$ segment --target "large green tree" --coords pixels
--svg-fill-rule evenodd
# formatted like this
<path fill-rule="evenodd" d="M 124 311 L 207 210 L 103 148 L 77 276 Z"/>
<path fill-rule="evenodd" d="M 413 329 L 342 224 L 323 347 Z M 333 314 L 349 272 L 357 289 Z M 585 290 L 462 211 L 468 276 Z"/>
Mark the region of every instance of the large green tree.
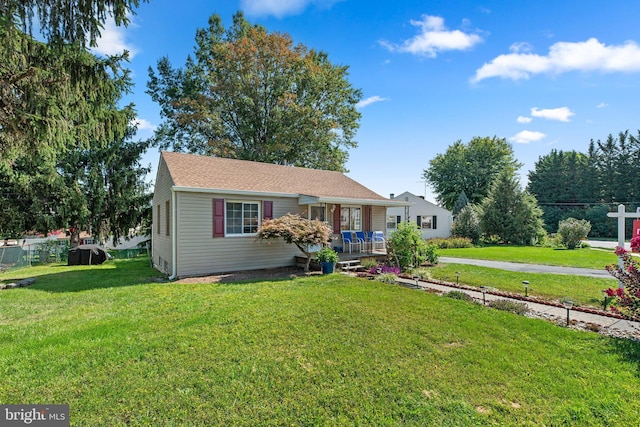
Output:
<path fill-rule="evenodd" d="M 24 0 L 0 1 L 0 124 L 0 163 L 9 164 L 24 153 L 51 158 L 71 147 L 81 146 L 89 141 L 111 140 L 127 127 L 126 117 L 113 108 L 112 102 L 130 85 L 127 72 L 120 64 L 126 55 L 108 58 L 97 58 L 86 50 L 86 45 L 94 45 L 107 16 L 112 16 L 118 25 L 128 23 L 127 15 L 138 5 L 138 0 L 88 0 L 84 1 Z M 34 19 L 45 41 L 38 41 L 31 34 Z"/>
<path fill-rule="evenodd" d="M 118 237 L 140 223 L 148 198 L 142 176 L 148 169 L 138 166 L 138 160 L 148 144 L 130 142 L 132 129 L 129 125 L 135 115 L 132 106 L 119 107 L 120 97 L 132 87 L 129 73 L 122 65 L 128 53 L 101 59 L 87 51 L 88 46 L 94 46 L 106 18 L 111 16 L 117 25 L 127 24 L 129 15 L 139 0 L 92 0 L 80 1 L 29 0 L 19 1 L 0 1 L 0 153 L 0 234 L 15 236 L 31 231 L 46 232 L 54 228 L 69 227 L 78 230 L 91 229 L 99 238 L 102 231 Z M 32 34 L 33 21 L 43 39 L 38 41 Z"/>
<path fill-rule="evenodd" d="M 130 136 L 136 130 L 130 127 L 126 133 L 106 145 L 92 145 L 85 149 L 70 150 L 58 157 L 55 163 L 44 157 L 22 156 L 14 161 L 11 168 L 4 168 L 0 176 L 0 233 L 9 236 L 19 236 L 26 232 L 35 231 L 45 233 L 50 230 L 62 228 L 71 229 L 71 244 L 77 244 L 80 231 L 89 230 L 97 240 L 102 240 L 112 235 L 116 241 L 121 237 L 127 237 L 130 229 L 147 222 L 150 215 L 150 192 L 144 179 L 150 168 L 140 165 L 140 156 L 147 148 L 148 143 L 131 141 Z M 134 114 L 133 110 L 128 110 L 129 116 Z"/>
<path fill-rule="evenodd" d="M 513 171 L 504 170 L 495 178 L 488 195 L 481 203 L 479 216 L 481 229 L 486 238 L 496 238 L 503 243 L 526 245 L 534 244 L 545 235 L 542 218 L 542 211 L 538 206 L 535 197 L 522 189 Z"/>
<path fill-rule="evenodd" d="M 149 69 L 148 93 L 160 105 L 163 122 L 156 131 L 155 140 L 160 147 L 208 155 L 342 171 L 348 158 L 347 149 L 357 146 L 354 137 L 359 125 L 360 114 L 355 107 L 361 96 L 361 91 L 353 88 L 347 79 L 347 67 L 332 64 L 325 53 L 294 44 L 289 35 L 269 32 L 261 26 L 248 24 L 241 12 L 234 16 L 232 27 L 225 30 L 218 15 L 211 16 L 208 29 L 197 30 L 195 55 L 188 58 L 183 69 L 173 68 L 166 56 L 158 61 L 157 70 Z"/>
<path fill-rule="evenodd" d="M 489 192 L 490 186 L 496 176 L 503 170 L 515 171 L 521 166 L 515 159 L 512 147 L 504 138 L 490 137 L 474 137 L 467 145 L 459 140 L 449 147 L 445 153 L 436 155 L 429 163 L 429 168 L 424 170 L 423 177 L 433 188 L 438 201 L 447 209 L 452 210 L 460 195 L 464 192 L 470 204 L 479 203 Z"/>

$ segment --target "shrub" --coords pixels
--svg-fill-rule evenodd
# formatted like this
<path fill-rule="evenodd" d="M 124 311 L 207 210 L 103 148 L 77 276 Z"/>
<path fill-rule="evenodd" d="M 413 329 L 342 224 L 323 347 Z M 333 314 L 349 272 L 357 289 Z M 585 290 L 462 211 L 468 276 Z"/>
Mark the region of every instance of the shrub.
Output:
<path fill-rule="evenodd" d="M 378 262 L 373 258 L 365 258 L 361 260 L 361 265 L 367 270 L 371 270 L 371 268 L 376 267 L 378 266 Z"/>
<path fill-rule="evenodd" d="M 318 262 L 329 262 L 334 264 L 338 262 L 339 258 L 338 254 L 332 248 L 328 246 L 323 246 L 319 251 L 315 253 L 315 257 Z"/>
<path fill-rule="evenodd" d="M 430 269 L 422 267 L 420 268 L 415 268 L 410 271 L 410 274 L 414 277 L 418 277 L 418 278 L 423 280 L 432 278 L 432 275 Z"/>
<path fill-rule="evenodd" d="M 470 248 L 474 247 L 473 243 L 470 238 L 462 237 L 451 237 L 446 239 L 442 238 L 433 238 L 426 241 L 430 244 L 436 245 L 440 249 L 466 248 Z"/>
<path fill-rule="evenodd" d="M 556 234 L 548 234 L 545 239 L 541 242 L 541 245 L 545 247 L 558 248 L 562 246 L 562 242 L 560 237 Z"/>
<path fill-rule="evenodd" d="M 424 254 L 426 262 L 433 265 L 437 264 L 439 260 L 439 256 L 438 247 L 435 245 L 431 244 L 427 244 L 424 249 Z"/>
<path fill-rule="evenodd" d="M 559 222 L 558 231 L 562 244 L 569 249 L 574 249 L 580 245 L 582 239 L 586 238 L 591 229 L 591 225 L 589 221 L 583 220 L 579 220 L 575 218 L 568 218 Z"/>
<path fill-rule="evenodd" d="M 397 281 L 397 275 L 392 273 L 381 273 L 383 274 L 378 274 L 375 278 L 375 280 L 385 283 L 391 284 L 395 284 Z"/>
<path fill-rule="evenodd" d="M 614 290 L 610 288 L 605 291 L 608 297 L 613 297 L 617 310 L 624 314 L 637 320 L 640 320 L 640 264 L 632 258 L 631 254 L 621 247 L 616 247 L 616 255 L 622 257 L 623 261 L 623 266 L 622 270 L 618 265 L 607 265 L 606 270 L 623 284 L 624 288 L 618 288 Z"/>
<path fill-rule="evenodd" d="M 523 315 L 528 312 L 529 309 L 525 303 L 515 302 L 516 301 L 504 300 L 501 299 L 489 301 L 487 305 L 492 308 L 513 313 L 519 315 Z"/>
<path fill-rule="evenodd" d="M 392 233 L 387 246 L 388 255 L 393 259 L 396 259 L 401 269 L 404 270 L 411 266 L 415 267 L 420 265 L 426 260 L 427 243 L 421 236 L 420 231 L 416 223 L 406 221 L 399 224 L 397 229 Z"/>
<path fill-rule="evenodd" d="M 470 302 L 474 302 L 473 298 L 469 295 L 464 292 L 455 290 L 449 292 L 444 295 L 445 296 L 452 299 L 460 300 Z"/>

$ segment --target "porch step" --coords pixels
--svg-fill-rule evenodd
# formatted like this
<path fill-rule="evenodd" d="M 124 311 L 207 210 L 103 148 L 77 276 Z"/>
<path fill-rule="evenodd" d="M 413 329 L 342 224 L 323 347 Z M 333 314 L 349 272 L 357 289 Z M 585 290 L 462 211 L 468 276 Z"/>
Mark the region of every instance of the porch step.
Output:
<path fill-rule="evenodd" d="M 360 260 L 356 259 L 354 260 L 350 260 L 340 261 L 337 263 L 339 267 L 342 271 L 356 271 L 360 269 L 364 269 L 364 267 L 360 264 Z"/>

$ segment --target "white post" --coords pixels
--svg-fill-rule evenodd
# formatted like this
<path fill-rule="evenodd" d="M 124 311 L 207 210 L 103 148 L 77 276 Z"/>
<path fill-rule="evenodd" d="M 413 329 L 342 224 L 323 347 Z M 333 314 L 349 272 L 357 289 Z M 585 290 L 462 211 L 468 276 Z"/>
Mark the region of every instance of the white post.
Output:
<path fill-rule="evenodd" d="M 606 215 L 609 217 L 618 217 L 618 246 L 624 249 L 625 243 L 625 222 L 626 218 L 640 218 L 640 212 L 630 213 L 626 213 L 625 205 L 619 203 L 617 213 L 610 212 Z M 618 256 L 618 265 L 620 269 L 624 269 L 624 265 L 622 256 Z M 619 287 L 622 288 L 625 286 L 619 281 Z"/>
<path fill-rule="evenodd" d="M 625 209 L 625 205 L 619 203 L 617 212 L 618 222 L 618 246 L 624 248 L 625 244 L 625 216 L 626 212 Z"/>

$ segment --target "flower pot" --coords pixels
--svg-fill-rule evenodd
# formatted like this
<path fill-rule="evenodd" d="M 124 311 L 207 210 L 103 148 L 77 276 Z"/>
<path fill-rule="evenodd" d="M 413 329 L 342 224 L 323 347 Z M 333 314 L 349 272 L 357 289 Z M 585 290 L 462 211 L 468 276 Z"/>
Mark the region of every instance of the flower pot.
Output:
<path fill-rule="evenodd" d="M 332 262 L 321 262 L 320 265 L 321 263 L 322 274 L 330 274 L 334 272 L 334 270 L 335 264 Z"/>

